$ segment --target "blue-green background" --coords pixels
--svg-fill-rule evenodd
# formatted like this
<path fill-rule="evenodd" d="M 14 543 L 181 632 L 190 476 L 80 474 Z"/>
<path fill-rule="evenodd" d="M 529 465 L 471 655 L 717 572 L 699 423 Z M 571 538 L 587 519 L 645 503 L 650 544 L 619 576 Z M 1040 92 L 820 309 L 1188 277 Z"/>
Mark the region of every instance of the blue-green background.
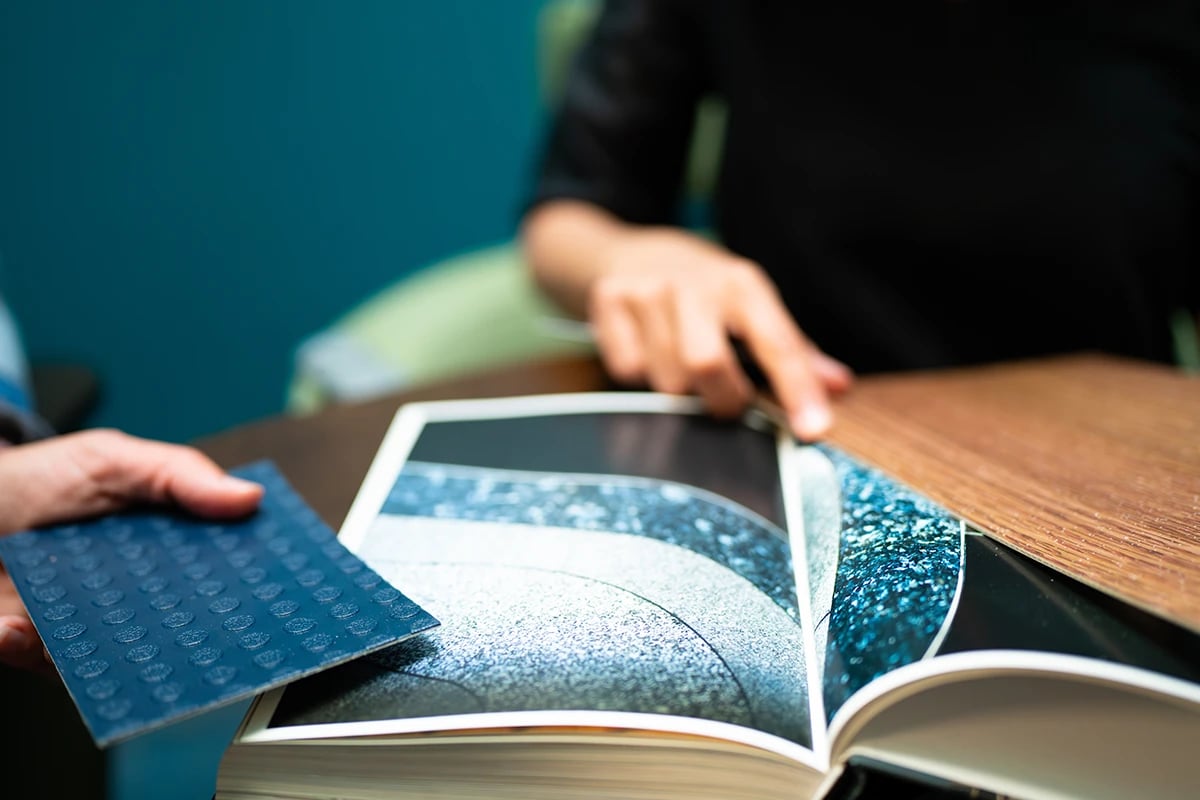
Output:
<path fill-rule="evenodd" d="M 280 411 L 296 343 L 396 278 L 448 255 L 511 238 L 542 130 L 535 52 L 536 17 L 545 0 L 315 1 L 226 0 L 215 2 L 13 0 L 0 4 L 0 285 L 22 323 L 27 348 L 34 359 L 82 361 L 97 370 L 103 383 L 102 403 L 89 424 L 118 426 L 142 435 L 184 440 Z"/>
<path fill-rule="evenodd" d="M 536 60 L 537 15 L 545 0 L 438 0 L 434 2 L 274 0 L 67 2 L 56 0 L 6 0 L 0 4 L 0 288 L 21 321 L 28 352 L 34 359 L 81 361 L 96 370 L 103 384 L 101 405 L 88 422 L 179 442 L 282 410 L 294 345 L 388 283 L 443 257 L 511 238 L 543 128 Z M 217 759 L 246 707 L 242 704 L 121 745 L 108 755 L 111 798 L 209 798 Z"/>

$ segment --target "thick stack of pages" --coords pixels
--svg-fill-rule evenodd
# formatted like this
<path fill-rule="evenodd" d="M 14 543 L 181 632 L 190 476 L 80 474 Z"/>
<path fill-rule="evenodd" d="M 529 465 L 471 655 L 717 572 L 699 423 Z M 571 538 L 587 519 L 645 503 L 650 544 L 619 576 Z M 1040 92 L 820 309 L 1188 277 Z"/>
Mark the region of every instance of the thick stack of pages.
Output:
<path fill-rule="evenodd" d="M 691 400 L 626 392 L 412 404 L 399 411 L 340 534 L 348 547 L 443 622 L 442 627 L 264 696 L 255 704 L 220 766 L 218 799 L 451 797 L 800 798 L 825 796 L 850 764 L 869 763 L 998 794 L 1022 797 L 1193 797 L 1197 791 L 1193 746 L 1200 731 L 1200 648 L 1198 637 L 1112 600 L 1003 547 L 909 489 L 829 446 L 799 446 L 756 411 L 735 424 L 707 420 Z"/>

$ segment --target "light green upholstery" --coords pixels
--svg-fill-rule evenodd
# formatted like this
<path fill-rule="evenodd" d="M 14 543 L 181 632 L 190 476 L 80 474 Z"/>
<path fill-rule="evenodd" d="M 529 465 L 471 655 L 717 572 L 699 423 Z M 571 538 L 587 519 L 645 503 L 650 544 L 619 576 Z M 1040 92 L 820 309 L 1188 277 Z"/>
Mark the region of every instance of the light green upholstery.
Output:
<path fill-rule="evenodd" d="M 310 412 L 332 402 L 363 399 L 471 370 L 559 354 L 590 352 L 591 346 L 554 332 L 553 319 L 562 315 L 534 288 L 516 241 L 509 241 L 451 257 L 408 274 L 305 340 L 297 347 L 287 401 L 289 412 Z M 597 16 L 600 0 L 552 0 L 542 9 L 538 22 L 540 92 L 546 105 L 551 107 L 560 95 L 570 62 Z M 708 99 L 699 108 L 685 190 L 693 197 L 707 197 L 715 180 L 725 115 L 719 103 Z"/>
<path fill-rule="evenodd" d="M 1200 374 L 1200 320 L 1186 309 L 1180 309 L 1171 317 L 1171 327 L 1175 349 L 1177 363 L 1186 371 L 1193 374 Z"/>
<path fill-rule="evenodd" d="M 393 284 L 351 311 L 328 328 L 306 340 L 296 352 L 296 368 L 289 394 L 288 409 L 298 412 L 312 411 L 331 401 L 360 399 L 470 370 L 540 356 L 587 352 L 591 346 L 554 334 L 547 322 L 559 314 L 528 279 L 518 246 L 508 243 L 464 254 L 430 266 Z"/>

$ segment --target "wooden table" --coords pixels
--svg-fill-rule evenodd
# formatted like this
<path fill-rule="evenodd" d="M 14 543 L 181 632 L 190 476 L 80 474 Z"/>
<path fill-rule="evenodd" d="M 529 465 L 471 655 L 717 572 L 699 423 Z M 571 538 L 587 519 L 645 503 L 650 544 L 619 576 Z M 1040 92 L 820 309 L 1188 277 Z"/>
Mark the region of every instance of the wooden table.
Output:
<path fill-rule="evenodd" d="M 1200 380 L 1166 367 L 1088 354 L 982 367 L 866 377 L 838 404 L 831 442 L 883 469 L 1004 542 L 1087 583 L 1195 631 L 1200 631 Z M 309 416 L 256 421 L 197 443 L 224 466 L 270 457 L 329 524 L 340 525 L 386 429 L 399 405 L 407 401 L 613 389 L 594 360 L 575 359 L 521 365 L 450 381 L 365 403 L 332 407 Z"/>

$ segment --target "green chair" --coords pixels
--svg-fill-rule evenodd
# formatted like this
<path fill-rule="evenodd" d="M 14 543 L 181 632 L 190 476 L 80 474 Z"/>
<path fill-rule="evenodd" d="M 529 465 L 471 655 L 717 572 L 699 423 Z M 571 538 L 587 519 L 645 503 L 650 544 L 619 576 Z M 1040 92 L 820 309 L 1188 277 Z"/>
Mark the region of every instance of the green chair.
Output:
<path fill-rule="evenodd" d="M 517 242 L 507 241 L 453 256 L 419 269 L 383 289 L 323 329 L 305 338 L 296 349 L 287 402 L 289 412 L 305 413 L 339 401 L 360 400 L 482 368 L 550 356 L 592 352 L 591 344 L 554 333 L 553 319 L 561 314 L 533 285 Z M 538 22 L 539 88 L 547 107 L 560 95 L 570 61 L 595 19 L 600 0 L 552 0 L 541 12 Z M 715 180 L 719 147 L 723 130 L 723 109 L 714 99 L 700 105 L 685 190 L 693 197 L 707 197 Z"/>
<path fill-rule="evenodd" d="M 550 335 L 542 323 L 557 313 L 528 278 L 519 248 L 513 243 L 505 243 L 463 254 L 431 265 L 401 279 L 359 305 L 328 328 L 304 340 L 296 351 L 295 369 L 288 396 L 288 410 L 301 413 L 312 411 L 332 402 L 363 399 L 491 365 L 497 365 L 543 356 L 588 352 L 589 345 Z"/>

